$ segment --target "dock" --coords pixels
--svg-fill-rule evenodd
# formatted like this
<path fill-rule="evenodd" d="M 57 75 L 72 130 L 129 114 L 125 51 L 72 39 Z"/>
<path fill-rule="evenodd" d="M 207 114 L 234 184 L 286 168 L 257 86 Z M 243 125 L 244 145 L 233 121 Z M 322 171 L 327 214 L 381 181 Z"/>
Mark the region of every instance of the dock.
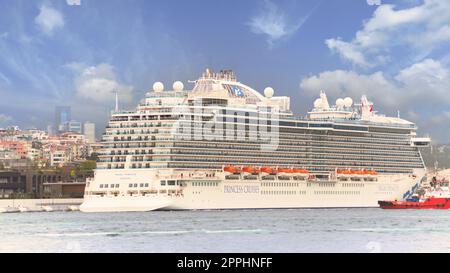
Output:
<path fill-rule="evenodd" d="M 38 212 L 43 212 L 66 211 L 78 211 L 80 206 L 83 201 L 83 198 L 60 198 L 56 199 L 0 199 L 0 213 L 15 213 Z"/>

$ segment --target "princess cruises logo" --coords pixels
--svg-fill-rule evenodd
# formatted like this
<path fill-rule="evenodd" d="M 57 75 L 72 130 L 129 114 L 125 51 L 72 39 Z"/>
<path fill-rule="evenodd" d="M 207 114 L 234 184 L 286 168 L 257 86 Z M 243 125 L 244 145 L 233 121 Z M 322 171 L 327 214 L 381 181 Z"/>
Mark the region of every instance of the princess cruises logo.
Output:
<path fill-rule="evenodd" d="M 244 93 L 239 87 L 235 86 L 230 87 L 232 88 L 232 91 L 234 95 L 238 97 L 243 97 L 244 95 Z"/>

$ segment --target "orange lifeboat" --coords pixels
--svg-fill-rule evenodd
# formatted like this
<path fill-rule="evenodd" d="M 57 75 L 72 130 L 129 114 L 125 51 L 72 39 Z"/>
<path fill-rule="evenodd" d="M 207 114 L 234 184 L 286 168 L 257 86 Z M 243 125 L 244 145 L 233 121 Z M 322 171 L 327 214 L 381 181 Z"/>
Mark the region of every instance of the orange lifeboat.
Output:
<path fill-rule="evenodd" d="M 352 171 L 348 170 L 344 170 L 343 169 L 342 174 L 348 174 L 346 175 L 352 174 Z"/>
<path fill-rule="evenodd" d="M 286 174 L 290 174 L 294 173 L 293 169 L 285 168 L 278 168 L 278 172 L 281 173 Z"/>
<path fill-rule="evenodd" d="M 259 169 L 255 167 L 243 167 L 243 172 L 250 174 L 258 174 L 260 173 L 260 169 Z"/>
<path fill-rule="evenodd" d="M 229 173 L 236 174 L 240 174 L 242 171 L 240 167 L 229 165 L 231 166 L 226 166 L 224 167 L 224 171 Z"/>
<path fill-rule="evenodd" d="M 308 170 L 302 169 L 293 169 L 293 173 L 300 174 L 308 174 L 309 172 Z"/>
<path fill-rule="evenodd" d="M 262 167 L 261 170 L 261 172 L 265 173 L 270 174 L 272 175 L 277 173 L 277 170 L 273 168 L 269 167 Z"/>

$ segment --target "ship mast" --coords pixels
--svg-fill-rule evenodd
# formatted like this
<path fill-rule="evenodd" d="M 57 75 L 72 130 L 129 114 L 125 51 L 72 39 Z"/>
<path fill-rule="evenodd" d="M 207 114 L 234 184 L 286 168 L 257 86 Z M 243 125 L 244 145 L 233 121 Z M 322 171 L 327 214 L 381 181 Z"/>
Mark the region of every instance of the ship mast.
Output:
<path fill-rule="evenodd" d="M 119 104 L 118 93 L 119 92 L 115 91 L 115 112 L 118 112 L 119 110 Z"/>

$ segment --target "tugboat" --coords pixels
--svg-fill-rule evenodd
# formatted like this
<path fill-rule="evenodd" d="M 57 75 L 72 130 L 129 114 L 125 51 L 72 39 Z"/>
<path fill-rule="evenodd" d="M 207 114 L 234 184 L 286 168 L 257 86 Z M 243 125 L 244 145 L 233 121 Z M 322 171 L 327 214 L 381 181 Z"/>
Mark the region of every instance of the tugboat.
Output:
<path fill-rule="evenodd" d="M 449 181 L 445 180 L 438 180 L 434 176 L 430 183 L 430 187 L 421 189 L 409 199 L 405 201 L 378 201 L 379 206 L 383 209 L 450 209 L 450 198 Z"/>

